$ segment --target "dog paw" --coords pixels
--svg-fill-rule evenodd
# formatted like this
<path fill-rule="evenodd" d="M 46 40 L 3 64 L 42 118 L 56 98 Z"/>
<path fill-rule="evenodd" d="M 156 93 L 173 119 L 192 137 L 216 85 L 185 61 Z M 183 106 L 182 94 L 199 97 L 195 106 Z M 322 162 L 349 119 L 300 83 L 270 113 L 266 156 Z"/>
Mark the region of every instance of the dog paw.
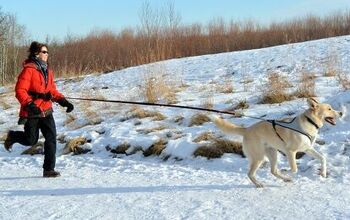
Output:
<path fill-rule="evenodd" d="M 265 186 L 261 183 L 255 183 L 255 186 L 258 188 L 263 188 Z"/>
<path fill-rule="evenodd" d="M 319 175 L 320 175 L 325 178 L 327 178 L 329 176 L 329 172 L 328 172 L 324 170 L 319 170 Z"/>
<path fill-rule="evenodd" d="M 290 182 L 288 183 L 292 182 L 292 178 L 286 177 L 282 180 L 285 182 Z"/>
<path fill-rule="evenodd" d="M 329 177 L 328 176 L 327 172 L 320 172 L 320 175 L 325 178 Z"/>

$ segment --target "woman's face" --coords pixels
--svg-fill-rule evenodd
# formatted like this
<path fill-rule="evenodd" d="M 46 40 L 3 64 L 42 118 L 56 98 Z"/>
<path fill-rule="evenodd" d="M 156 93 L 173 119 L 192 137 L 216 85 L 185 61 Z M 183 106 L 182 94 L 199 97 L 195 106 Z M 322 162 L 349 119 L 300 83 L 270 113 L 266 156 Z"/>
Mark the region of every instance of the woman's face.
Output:
<path fill-rule="evenodd" d="M 38 55 L 39 58 L 44 61 L 47 62 L 48 58 L 48 51 L 47 47 L 43 46 L 41 49 L 41 50 Z"/>

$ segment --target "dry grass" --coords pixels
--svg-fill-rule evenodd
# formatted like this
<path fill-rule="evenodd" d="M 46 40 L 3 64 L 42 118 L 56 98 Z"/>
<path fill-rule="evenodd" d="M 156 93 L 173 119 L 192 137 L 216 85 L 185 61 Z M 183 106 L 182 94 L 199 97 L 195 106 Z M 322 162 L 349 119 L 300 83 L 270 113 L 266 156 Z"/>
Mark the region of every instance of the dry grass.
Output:
<path fill-rule="evenodd" d="M 339 71 L 338 69 L 339 63 L 339 59 L 335 51 L 336 50 L 331 50 L 333 51 L 329 53 L 331 54 L 326 58 L 325 67 L 324 76 L 327 77 L 332 77 L 336 76 Z"/>
<path fill-rule="evenodd" d="M 77 137 L 79 138 L 75 138 L 68 141 L 65 146 L 62 152 L 63 155 L 68 154 L 72 152 L 74 153 L 74 155 L 87 153 L 88 152 L 92 150 L 81 147 L 88 142 L 86 138 L 82 137 Z"/>
<path fill-rule="evenodd" d="M 43 154 L 44 152 L 44 143 L 40 141 L 41 142 L 39 142 L 31 147 L 27 149 L 20 154 L 24 155 L 30 155 Z"/>
<path fill-rule="evenodd" d="M 174 123 L 181 124 L 182 124 L 184 120 L 184 116 L 180 115 L 178 116 L 177 116 L 173 119 Z"/>
<path fill-rule="evenodd" d="M 190 124 L 189 123 L 190 128 L 192 126 L 201 125 L 205 123 L 210 121 L 210 118 L 205 114 L 204 114 L 201 113 L 197 114 L 191 117 Z"/>
<path fill-rule="evenodd" d="M 3 110 L 6 110 L 11 108 L 12 106 L 6 102 L 4 101 L 0 101 L 0 105 L 2 106 Z"/>
<path fill-rule="evenodd" d="M 168 74 L 165 68 L 166 67 L 158 66 L 147 70 L 146 74 L 144 76 L 144 84 L 140 90 L 141 94 L 140 95 L 148 102 L 152 103 L 156 103 L 160 101 L 164 102 L 168 104 L 176 104 L 178 101 L 176 97 L 176 92 L 178 92 L 185 87 L 183 83 L 179 82 L 179 79 L 175 79 L 173 75 L 172 74 Z M 169 77 L 173 76 L 173 78 Z"/>
<path fill-rule="evenodd" d="M 213 97 L 214 96 L 210 95 L 206 98 L 207 99 L 201 100 L 201 106 L 202 108 L 213 109 L 214 105 Z"/>
<path fill-rule="evenodd" d="M 72 114 L 66 114 L 66 119 L 64 123 L 65 125 L 69 125 L 74 126 L 75 129 L 81 128 L 86 126 L 89 125 L 96 125 L 102 123 L 103 119 L 100 116 L 96 109 L 96 102 L 82 101 L 84 102 L 81 102 L 77 103 L 78 108 L 82 113 L 85 120 L 83 124 L 79 124 L 79 125 L 72 123 L 75 122 L 78 118 L 77 113 L 73 112 Z M 98 94 L 94 96 L 98 99 L 102 99 L 102 100 L 106 99 L 102 96 Z M 86 93 L 85 95 L 81 95 L 81 97 L 86 98 Z M 80 119 L 83 116 L 79 116 Z"/>
<path fill-rule="evenodd" d="M 266 85 L 264 85 L 263 93 L 263 97 L 261 102 L 262 104 L 266 104 L 283 103 L 281 102 L 292 100 L 292 95 L 288 94 L 286 90 L 287 88 L 291 87 L 291 85 L 286 78 L 279 75 L 278 73 L 274 72 L 275 73 L 270 73 L 268 76 L 268 81 Z"/>
<path fill-rule="evenodd" d="M 66 120 L 64 122 L 64 126 L 66 126 L 74 122 L 75 120 L 76 122 L 77 117 L 75 115 L 71 114 L 65 114 L 66 116 Z"/>
<path fill-rule="evenodd" d="M 145 129 L 147 128 L 143 129 L 137 129 L 136 131 L 143 134 L 148 134 L 154 132 L 164 130 L 168 128 L 163 125 L 161 125 L 156 127 Z"/>
<path fill-rule="evenodd" d="M 162 113 L 154 111 L 151 111 L 145 110 L 139 107 L 135 107 L 131 109 L 131 115 L 128 117 L 126 118 L 129 119 L 136 118 L 141 119 L 150 117 L 157 121 L 165 120 L 167 118 Z"/>
<path fill-rule="evenodd" d="M 205 157 L 209 159 L 214 158 L 219 158 L 225 153 L 232 153 L 240 155 L 244 158 L 244 155 L 242 149 L 242 144 L 238 142 L 232 141 L 225 139 L 215 138 L 210 141 L 210 143 L 200 147 L 195 150 L 194 155 L 195 157 L 200 156 L 201 156 Z"/>
<path fill-rule="evenodd" d="M 244 99 L 245 100 L 239 100 L 238 104 L 235 106 L 234 107 L 232 110 L 237 110 L 241 109 L 241 110 L 249 108 L 249 106 L 248 102 Z"/>
<path fill-rule="evenodd" d="M 216 92 L 223 93 L 233 93 L 234 91 L 233 85 L 232 76 L 226 76 L 223 81 L 223 82 L 219 84 L 220 83 L 216 83 L 216 84 L 215 88 Z"/>
<path fill-rule="evenodd" d="M 350 88 L 350 80 L 349 76 L 345 73 L 342 73 L 338 72 L 336 76 L 337 81 L 338 81 L 342 88 L 342 89 L 347 90 L 349 90 Z"/>
<path fill-rule="evenodd" d="M 153 144 L 146 150 L 144 151 L 143 155 L 146 157 L 153 155 L 155 155 L 159 156 L 166 147 L 167 141 L 162 139 L 159 140 Z"/>
<path fill-rule="evenodd" d="M 294 95 L 299 98 L 304 98 L 315 97 L 315 83 L 316 77 L 314 73 L 312 73 L 302 72 L 300 79 L 300 82 L 298 86 L 297 90 Z"/>
<path fill-rule="evenodd" d="M 251 90 L 252 85 L 251 83 L 255 81 L 249 76 L 247 75 L 249 74 L 245 74 L 243 77 L 243 78 L 240 82 L 242 85 L 243 83 L 243 91 L 245 91 L 246 92 Z"/>
<path fill-rule="evenodd" d="M 57 136 L 57 141 L 61 144 L 65 143 L 65 136 L 62 134 L 61 134 Z"/>
<path fill-rule="evenodd" d="M 129 148 L 131 147 L 130 144 L 125 142 L 126 143 L 123 143 L 119 145 L 114 148 L 112 148 L 108 145 L 107 147 L 106 145 L 106 150 L 112 152 L 110 153 L 119 154 L 128 154 L 126 153 Z"/>
<path fill-rule="evenodd" d="M 194 138 L 193 142 L 198 143 L 204 141 L 210 141 L 214 139 L 215 139 L 215 135 L 211 132 L 206 132 L 202 133 L 196 137 Z"/>
<path fill-rule="evenodd" d="M 216 158 L 220 158 L 224 153 L 219 149 L 215 147 L 209 146 L 200 146 L 202 147 L 198 147 L 193 154 L 195 157 L 199 156 L 206 157 L 208 159 Z"/>

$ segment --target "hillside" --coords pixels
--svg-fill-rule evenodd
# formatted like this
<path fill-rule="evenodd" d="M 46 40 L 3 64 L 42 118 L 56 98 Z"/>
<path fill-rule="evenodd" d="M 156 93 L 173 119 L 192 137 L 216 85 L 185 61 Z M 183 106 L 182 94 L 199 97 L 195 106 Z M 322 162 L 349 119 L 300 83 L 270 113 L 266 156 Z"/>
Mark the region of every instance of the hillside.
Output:
<path fill-rule="evenodd" d="M 73 113 L 67 115 L 61 107 L 55 106 L 55 116 L 58 135 L 57 170 L 62 171 L 62 177 L 55 179 L 45 179 L 41 178 L 43 155 L 21 155 L 27 147 L 16 144 L 10 154 L 0 145 L 0 219 L 192 219 L 346 219 L 350 217 L 350 173 L 350 135 L 349 122 L 350 94 L 340 83 L 350 76 L 350 36 L 340 37 L 254 50 L 169 60 L 103 74 L 92 74 L 86 77 L 57 80 L 58 89 L 68 97 L 77 97 L 135 101 L 146 101 L 144 90 L 152 85 L 159 103 L 171 103 L 190 106 L 208 106 L 214 109 L 232 109 L 241 102 L 250 106 L 240 111 L 249 116 L 276 119 L 295 116 L 308 108 L 305 98 L 295 98 L 290 101 L 273 104 L 261 104 L 262 97 L 268 86 L 268 75 L 275 72 L 288 81 L 287 92 L 292 93 L 298 90 L 302 73 L 315 76 L 315 94 L 320 101 L 329 103 L 336 109 L 345 113 L 335 126 L 326 125 L 322 128 L 315 148 L 327 157 L 328 179 L 318 176 L 320 162 L 306 156 L 298 160 L 299 172 L 293 176 L 293 183 L 283 183 L 270 174 L 268 162 L 259 170 L 257 176 L 267 187 L 257 190 L 247 178 L 247 160 L 239 155 L 226 153 L 220 158 L 208 160 L 204 157 L 194 157 L 195 150 L 209 141 L 195 142 L 196 138 L 206 132 L 216 137 L 241 142 L 240 137 L 223 135 L 210 121 L 192 126 L 192 119 L 200 113 L 209 115 L 205 112 L 169 108 L 145 107 L 108 103 L 71 100 L 75 106 Z M 24 129 L 17 125 L 18 103 L 11 88 L 1 87 L 0 92 L 0 126 L 1 136 L 5 135 L 8 129 Z M 76 155 L 72 153 L 63 155 L 65 144 L 76 137 L 84 137 L 87 142 L 80 146 L 89 153 Z M 248 117 L 234 118 L 228 115 L 221 115 L 231 122 L 248 126 L 258 121 Z M 160 155 L 145 156 L 144 152 L 157 142 L 166 142 Z M 281 153 L 279 167 L 289 170 L 286 159 Z M 112 151 L 127 145 L 126 153 L 116 154 Z M 339 80 L 338 74 L 324 74 L 332 70 L 346 77 Z M 139 116 L 153 113 L 152 117 Z"/>

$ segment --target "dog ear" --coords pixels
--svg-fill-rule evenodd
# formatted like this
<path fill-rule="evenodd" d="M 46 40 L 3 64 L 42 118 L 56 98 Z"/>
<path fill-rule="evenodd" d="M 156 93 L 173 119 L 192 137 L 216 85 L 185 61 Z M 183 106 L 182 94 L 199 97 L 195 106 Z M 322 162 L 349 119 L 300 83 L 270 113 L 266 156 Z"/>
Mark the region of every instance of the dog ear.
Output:
<path fill-rule="evenodd" d="M 319 102 L 314 98 L 311 97 L 307 99 L 307 101 L 311 109 L 314 110 L 318 107 Z"/>

